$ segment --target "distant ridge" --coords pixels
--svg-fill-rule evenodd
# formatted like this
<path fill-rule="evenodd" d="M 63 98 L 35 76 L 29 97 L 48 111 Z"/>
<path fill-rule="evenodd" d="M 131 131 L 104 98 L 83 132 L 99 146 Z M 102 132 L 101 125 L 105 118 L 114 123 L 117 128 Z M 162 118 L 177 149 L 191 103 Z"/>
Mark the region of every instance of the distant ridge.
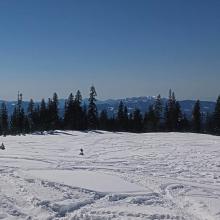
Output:
<path fill-rule="evenodd" d="M 99 112 L 104 109 L 108 110 L 107 111 L 109 116 L 114 116 L 117 112 L 118 106 L 120 101 L 124 101 L 122 102 L 127 106 L 128 110 L 128 112 L 133 112 L 134 108 L 139 108 L 142 113 L 146 112 L 148 110 L 149 106 L 153 104 L 156 98 L 151 96 L 145 96 L 143 97 L 135 97 L 120 99 L 110 99 L 102 101 L 103 100 L 98 100 L 97 103 L 98 110 Z M 196 101 L 194 100 L 183 100 L 179 102 L 182 110 L 186 115 L 190 116 L 192 112 L 192 110 Z M 201 110 L 203 114 L 209 113 L 214 111 L 215 106 L 215 102 L 209 101 L 200 101 L 201 106 Z M 11 115 L 15 106 L 17 102 L 15 101 L 5 101 L 8 111 L 9 115 Z M 64 99 L 60 99 L 59 101 L 60 115 L 63 115 L 64 105 L 65 101 Z M 23 101 L 23 106 L 26 112 L 28 105 L 29 101 Z M 163 105 L 165 104 L 167 100 L 166 98 L 162 98 Z M 88 103 L 88 99 L 84 99 L 82 103 L 87 104 Z M 0 103 L 4 102 L 0 99 Z M 36 104 L 40 104 L 40 102 L 36 102 Z"/>

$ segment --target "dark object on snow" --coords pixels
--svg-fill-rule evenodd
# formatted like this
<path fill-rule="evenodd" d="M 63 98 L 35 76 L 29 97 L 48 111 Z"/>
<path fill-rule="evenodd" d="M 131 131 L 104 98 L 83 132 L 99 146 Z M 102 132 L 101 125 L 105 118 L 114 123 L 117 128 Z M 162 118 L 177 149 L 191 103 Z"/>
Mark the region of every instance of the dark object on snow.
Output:
<path fill-rule="evenodd" d="M 82 147 L 80 150 L 80 154 L 78 155 L 84 155 Z"/>
<path fill-rule="evenodd" d="M 0 147 L 1 150 L 5 150 L 5 147 L 3 143 L 2 144 Z"/>

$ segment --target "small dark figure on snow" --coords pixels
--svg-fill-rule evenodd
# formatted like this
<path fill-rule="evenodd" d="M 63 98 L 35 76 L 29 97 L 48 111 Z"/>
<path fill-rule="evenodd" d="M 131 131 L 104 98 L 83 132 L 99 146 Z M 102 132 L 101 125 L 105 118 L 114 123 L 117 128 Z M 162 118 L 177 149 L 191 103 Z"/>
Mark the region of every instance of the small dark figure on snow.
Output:
<path fill-rule="evenodd" d="M 5 147 L 3 143 L 2 143 L 0 147 L 1 150 L 5 150 Z"/>
<path fill-rule="evenodd" d="M 83 150 L 81 147 L 80 151 L 80 155 L 84 155 Z"/>

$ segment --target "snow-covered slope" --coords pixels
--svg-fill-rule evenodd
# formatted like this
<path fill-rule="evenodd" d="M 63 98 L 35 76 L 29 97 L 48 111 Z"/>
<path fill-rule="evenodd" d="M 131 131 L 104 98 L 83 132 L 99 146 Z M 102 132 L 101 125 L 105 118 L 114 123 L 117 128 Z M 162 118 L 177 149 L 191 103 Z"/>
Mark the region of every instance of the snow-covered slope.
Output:
<path fill-rule="evenodd" d="M 220 137 L 197 134 L 163 133 L 133 134 L 129 133 L 91 132 L 64 132 L 58 131 L 53 134 L 1 137 L 0 142 L 4 142 L 6 150 L 0 150 L 0 219 L 97 219 L 152 219 L 184 219 L 191 220 L 220 219 Z M 84 149 L 84 156 L 79 156 L 80 148 Z"/>

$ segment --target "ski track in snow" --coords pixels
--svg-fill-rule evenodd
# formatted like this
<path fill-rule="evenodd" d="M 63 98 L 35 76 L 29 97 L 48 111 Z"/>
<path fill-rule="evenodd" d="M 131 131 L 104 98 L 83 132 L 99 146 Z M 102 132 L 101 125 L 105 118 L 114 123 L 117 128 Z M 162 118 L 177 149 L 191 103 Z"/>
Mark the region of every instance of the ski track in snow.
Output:
<path fill-rule="evenodd" d="M 43 219 L 103 220 L 116 219 L 124 220 L 129 219 L 139 220 L 144 219 L 156 220 L 165 219 L 188 220 L 215 220 L 220 219 L 220 137 L 200 134 L 182 133 L 149 133 L 143 134 L 121 133 L 115 133 L 100 131 L 95 132 L 57 131 L 53 134 L 0 137 L 6 147 L 6 151 L 0 151 L 0 219 L 24 219 L 28 220 Z M 89 187 L 85 188 L 74 185 L 74 172 L 73 173 L 73 180 L 58 179 L 60 170 L 71 171 L 87 171 L 101 175 L 108 175 L 119 178 L 127 183 L 145 189 L 139 192 L 116 192 L 97 190 L 93 190 Z M 34 170 L 45 170 L 57 173 L 57 180 L 33 176 Z M 84 156 L 79 155 L 79 148 L 84 148 Z M 102 183 L 102 177 L 96 180 Z"/>

